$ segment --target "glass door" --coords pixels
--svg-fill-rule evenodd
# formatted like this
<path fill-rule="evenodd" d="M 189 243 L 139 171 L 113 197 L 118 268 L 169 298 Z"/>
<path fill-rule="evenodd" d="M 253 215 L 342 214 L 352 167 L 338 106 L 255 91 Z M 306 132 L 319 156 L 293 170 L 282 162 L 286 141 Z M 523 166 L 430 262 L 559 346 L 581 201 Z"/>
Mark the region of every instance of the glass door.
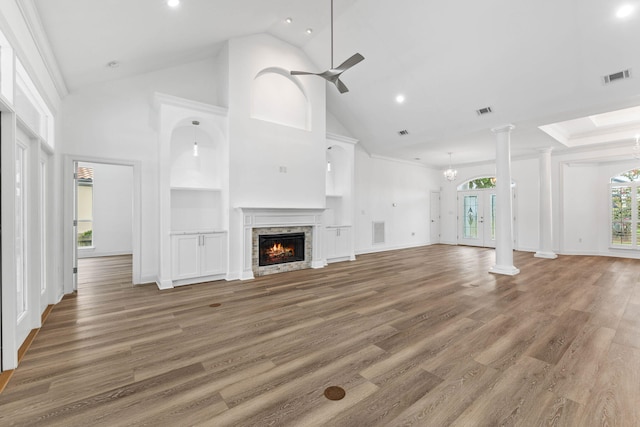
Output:
<path fill-rule="evenodd" d="M 476 246 L 491 247 L 495 247 L 495 208 L 496 196 L 494 191 L 480 190 L 458 191 L 458 244 Z"/>

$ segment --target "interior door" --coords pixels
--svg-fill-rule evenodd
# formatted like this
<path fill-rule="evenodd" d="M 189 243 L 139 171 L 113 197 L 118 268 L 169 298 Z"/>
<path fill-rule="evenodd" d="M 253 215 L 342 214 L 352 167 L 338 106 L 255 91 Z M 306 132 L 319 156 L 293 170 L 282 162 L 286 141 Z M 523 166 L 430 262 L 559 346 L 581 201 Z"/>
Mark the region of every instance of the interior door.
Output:
<path fill-rule="evenodd" d="M 458 222 L 459 226 L 458 237 L 458 243 L 465 245 L 489 247 L 495 247 L 495 211 L 496 195 L 494 191 L 482 190 L 474 190 L 470 191 L 462 191 L 458 192 Z"/>
<path fill-rule="evenodd" d="M 26 180 L 27 174 L 27 147 L 19 142 L 16 144 L 15 173 L 15 242 L 14 242 L 16 269 L 16 313 L 17 317 L 16 322 L 16 341 L 20 346 L 31 331 L 30 314 L 36 307 L 30 307 L 29 300 L 29 279 L 28 256 L 27 239 L 28 227 L 27 184 Z"/>
<path fill-rule="evenodd" d="M 77 283 L 78 259 L 78 162 L 74 160 L 73 165 L 74 170 L 73 177 L 73 227 L 72 225 L 73 241 L 72 251 L 73 265 L 72 282 L 74 292 L 78 289 Z"/>
<path fill-rule="evenodd" d="M 430 195 L 430 243 L 433 244 L 440 243 L 440 192 L 431 192 Z"/>

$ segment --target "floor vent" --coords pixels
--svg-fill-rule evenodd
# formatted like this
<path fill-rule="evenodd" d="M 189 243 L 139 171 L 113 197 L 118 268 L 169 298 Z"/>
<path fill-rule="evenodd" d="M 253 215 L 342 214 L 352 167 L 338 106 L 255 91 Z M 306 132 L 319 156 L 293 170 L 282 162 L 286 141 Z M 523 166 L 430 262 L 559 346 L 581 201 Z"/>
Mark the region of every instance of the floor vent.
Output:
<path fill-rule="evenodd" d="M 373 236 L 372 243 L 375 244 L 381 244 L 385 243 L 385 223 L 383 222 L 373 222 Z"/>
<path fill-rule="evenodd" d="M 620 71 L 612 74 L 606 75 L 602 77 L 604 85 L 605 84 L 607 84 L 611 83 L 615 81 L 627 79 L 631 77 L 631 70 L 629 69 L 625 69 L 627 70 Z"/>

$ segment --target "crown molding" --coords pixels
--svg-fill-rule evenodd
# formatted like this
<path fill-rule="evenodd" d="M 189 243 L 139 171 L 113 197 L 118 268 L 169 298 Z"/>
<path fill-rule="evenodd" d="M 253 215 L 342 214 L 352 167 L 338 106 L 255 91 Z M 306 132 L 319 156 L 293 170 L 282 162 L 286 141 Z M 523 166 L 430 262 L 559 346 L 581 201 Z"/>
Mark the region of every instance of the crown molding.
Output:
<path fill-rule="evenodd" d="M 15 0 L 18 6 L 38 51 L 60 97 L 62 99 L 68 95 L 69 91 L 61 72 L 45 31 L 37 8 L 33 0 Z"/>

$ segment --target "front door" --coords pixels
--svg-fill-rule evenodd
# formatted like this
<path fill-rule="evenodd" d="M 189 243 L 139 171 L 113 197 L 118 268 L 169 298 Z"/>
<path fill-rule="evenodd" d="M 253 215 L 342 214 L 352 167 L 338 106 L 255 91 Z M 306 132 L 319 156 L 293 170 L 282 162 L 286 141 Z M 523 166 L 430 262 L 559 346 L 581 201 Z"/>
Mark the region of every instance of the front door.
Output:
<path fill-rule="evenodd" d="M 458 244 L 476 246 L 491 247 L 495 247 L 495 208 L 496 196 L 494 188 L 489 190 L 478 190 L 462 191 L 458 192 Z"/>

